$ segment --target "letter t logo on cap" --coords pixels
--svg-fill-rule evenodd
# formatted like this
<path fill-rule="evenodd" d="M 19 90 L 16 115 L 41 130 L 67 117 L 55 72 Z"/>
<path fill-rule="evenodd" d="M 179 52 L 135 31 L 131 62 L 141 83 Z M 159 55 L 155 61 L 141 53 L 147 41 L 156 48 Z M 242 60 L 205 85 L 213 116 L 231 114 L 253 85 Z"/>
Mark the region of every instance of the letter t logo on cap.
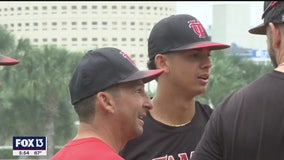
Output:
<path fill-rule="evenodd" d="M 129 55 L 122 51 L 119 53 L 130 62 L 135 66 L 136 66 L 135 62 L 128 56 Z"/>
<path fill-rule="evenodd" d="M 198 38 L 206 38 L 205 32 L 202 25 L 199 21 L 194 20 L 190 20 L 189 22 L 188 20 L 189 28 L 192 28 L 195 34 L 196 34 L 200 37 Z"/>

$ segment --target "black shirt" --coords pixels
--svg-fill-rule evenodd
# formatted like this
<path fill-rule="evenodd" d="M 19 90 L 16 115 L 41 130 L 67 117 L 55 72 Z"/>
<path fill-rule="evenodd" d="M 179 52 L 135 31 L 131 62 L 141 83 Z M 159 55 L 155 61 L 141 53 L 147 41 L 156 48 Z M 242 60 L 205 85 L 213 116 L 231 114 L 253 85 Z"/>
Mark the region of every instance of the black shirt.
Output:
<path fill-rule="evenodd" d="M 145 124 L 143 134 L 139 137 L 128 142 L 124 149 L 120 154 L 127 160 L 189 160 L 190 157 L 202 135 L 205 126 L 213 110 L 207 105 L 201 104 L 198 102 L 196 102 L 196 111 L 194 116 L 191 122 L 185 126 L 179 127 L 174 127 L 166 125 L 157 121 L 152 118 L 152 116 L 148 113 L 144 120 Z"/>
<path fill-rule="evenodd" d="M 212 114 L 210 119 L 207 125 L 203 136 L 194 154 L 193 160 L 273 160 L 284 160 L 284 73 L 276 71 L 271 71 L 253 82 L 249 85 L 235 92 L 229 96 L 221 103 L 216 108 Z"/>

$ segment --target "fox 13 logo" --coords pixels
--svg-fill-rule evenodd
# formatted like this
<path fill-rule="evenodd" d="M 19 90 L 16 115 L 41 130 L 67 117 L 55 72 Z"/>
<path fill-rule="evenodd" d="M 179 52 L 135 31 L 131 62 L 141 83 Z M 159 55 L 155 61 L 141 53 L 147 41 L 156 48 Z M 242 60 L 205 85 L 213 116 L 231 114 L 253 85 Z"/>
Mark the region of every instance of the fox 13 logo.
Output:
<path fill-rule="evenodd" d="M 47 146 L 46 137 L 39 136 L 35 137 L 30 137 L 32 136 L 27 137 L 23 137 L 18 136 L 20 137 L 13 137 L 13 156 L 46 156 L 47 154 Z"/>

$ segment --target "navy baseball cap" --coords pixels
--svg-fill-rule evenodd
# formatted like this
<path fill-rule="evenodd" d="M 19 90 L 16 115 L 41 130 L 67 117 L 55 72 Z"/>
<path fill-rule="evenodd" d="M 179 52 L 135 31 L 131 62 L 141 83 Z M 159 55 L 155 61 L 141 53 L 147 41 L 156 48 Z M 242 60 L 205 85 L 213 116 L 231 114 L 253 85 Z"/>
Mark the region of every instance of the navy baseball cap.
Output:
<path fill-rule="evenodd" d="M 96 94 L 101 91 L 106 89 L 116 84 L 142 79 L 144 83 L 146 83 L 156 78 L 163 73 L 163 69 L 148 70 L 142 71 L 137 68 L 134 62 L 126 53 L 119 49 L 110 47 L 106 47 L 95 50 L 88 51 L 83 57 L 75 69 L 73 75 L 69 84 L 69 90 L 71 97 L 71 103 L 74 104 L 84 99 Z"/>
<path fill-rule="evenodd" d="M 173 51 L 189 50 L 192 49 L 208 48 L 212 50 L 224 49 L 230 47 L 229 45 L 215 42 L 212 42 L 206 31 L 200 21 L 194 17 L 190 15 L 186 14 L 179 14 L 177 15 L 172 15 L 163 19 L 156 23 L 150 33 L 148 40 L 148 55 L 149 59 L 153 59 L 157 54 L 161 54 L 166 53 Z"/>
<path fill-rule="evenodd" d="M 19 61 L 13 58 L 7 56 L 1 55 L 0 56 L 0 65 L 5 65 L 5 66 L 18 64 L 19 62 Z"/>
<path fill-rule="evenodd" d="M 269 22 L 278 23 L 278 24 L 284 22 L 284 3 L 281 1 L 264 1 L 264 5 L 263 9 L 264 11 L 262 15 L 262 19 L 265 21 L 263 23 L 255 27 L 250 29 L 249 32 L 249 33 L 254 34 L 265 35 L 266 33 L 266 27 Z"/>

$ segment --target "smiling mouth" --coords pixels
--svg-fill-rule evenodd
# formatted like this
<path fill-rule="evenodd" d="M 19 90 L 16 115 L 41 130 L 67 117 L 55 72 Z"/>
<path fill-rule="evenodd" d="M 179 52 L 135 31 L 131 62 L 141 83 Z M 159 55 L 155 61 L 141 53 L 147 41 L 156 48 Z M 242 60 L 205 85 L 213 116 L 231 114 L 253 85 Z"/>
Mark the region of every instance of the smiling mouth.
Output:
<path fill-rule="evenodd" d="M 199 79 L 208 80 L 209 79 L 209 75 L 203 75 L 198 77 Z"/>

